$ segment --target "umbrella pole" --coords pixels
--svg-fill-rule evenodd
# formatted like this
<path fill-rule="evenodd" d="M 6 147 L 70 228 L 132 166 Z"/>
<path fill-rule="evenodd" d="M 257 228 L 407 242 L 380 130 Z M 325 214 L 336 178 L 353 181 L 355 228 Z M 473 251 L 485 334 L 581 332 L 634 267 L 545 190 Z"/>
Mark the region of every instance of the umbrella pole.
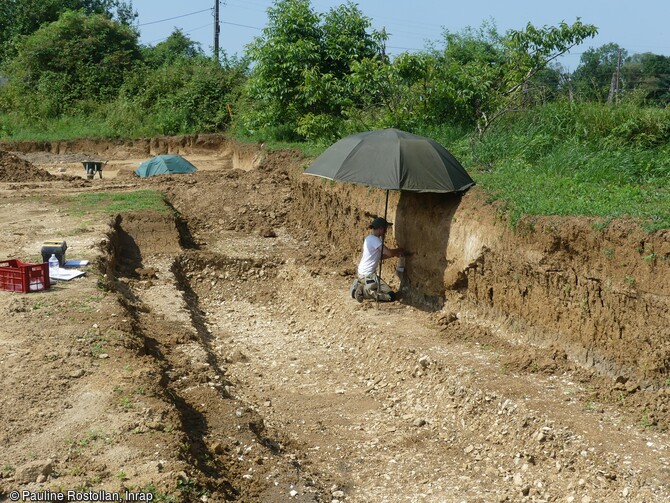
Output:
<path fill-rule="evenodd" d="M 379 291 L 381 282 L 381 278 L 383 261 L 383 254 L 385 239 L 385 232 L 382 236 L 382 244 L 380 258 L 378 278 L 377 283 L 376 298 L 377 304 L 379 301 Z M 387 219 L 387 215 L 389 194 L 389 190 L 387 188 L 386 193 L 385 204 L 384 217 L 385 221 Z"/>

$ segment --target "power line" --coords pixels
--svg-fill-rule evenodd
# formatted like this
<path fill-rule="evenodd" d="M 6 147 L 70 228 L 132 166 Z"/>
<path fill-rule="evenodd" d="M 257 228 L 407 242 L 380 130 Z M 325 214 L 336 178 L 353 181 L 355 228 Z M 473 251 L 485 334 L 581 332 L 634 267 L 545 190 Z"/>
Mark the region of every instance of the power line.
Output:
<path fill-rule="evenodd" d="M 139 24 L 138 27 L 150 25 L 172 20 L 186 17 L 204 12 L 211 11 L 212 9 L 210 8 L 186 14 L 169 18 L 164 19 L 150 22 L 146 23 Z"/>
<path fill-rule="evenodd" d="M 410 48 L 404 47 L 390 46 L 386 46 L 388 50 L 389 49 L 394 49 L 410 51 L 415 51 L 419 52 L 425 50 L 425 49 Z"/>
<path fill-rule="evenodd" d="M 225 24 L 235 26 L 248 28 L 257 30 L 262 31 L 263 29 L 261 28 L 247 25 L 229 22 L 221 21 L 221 24 Z"/>
<path fill-rule="evenodd" d="M 208 23 L 208 24 L 186 30 L 181 30 L 184 35 L 187 35 L 202 29 L 211 27 L 211 23 Z M 168 36 L 146 42 L 147 45 L 152 45 L 152 44 L 161 42 L 166 40 L 170 37 Z"/>

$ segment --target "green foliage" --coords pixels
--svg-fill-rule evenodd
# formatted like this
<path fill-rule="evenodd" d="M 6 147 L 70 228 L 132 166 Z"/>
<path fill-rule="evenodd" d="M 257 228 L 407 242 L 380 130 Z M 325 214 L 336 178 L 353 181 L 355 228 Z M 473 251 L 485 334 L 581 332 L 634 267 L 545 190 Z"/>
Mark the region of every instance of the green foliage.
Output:
<path fill-rule="evenodd" d="M 309 0 L 277 0 L 268 10 L 269 23 L 261 35 L 248 46 L 249 55 L 254 64 L 246 90 L 248 106 L 237 125 L 240 130 L 258 136 L 266 136 L 279 133 L 287 139 L 330 137 L 337 136 L 343 114 L 353 105 L 355 96 L 347 79 L 354 62 L 374 58 L 382 51 L 377 33 L 368 32 L 370 21 L 364 17 L 356 5 L 350 2 L 330 10 L 323 18 L 312 10 Z M 333 116 L 326 120 L 325 115 Z"/>
<path fill-rule="evenodd" d="M 561 65 L 550 65 L 538 71 L 527 83 L 527 100 L 530 105 L 543 104 L 558 100 L 564 97 L 569 97 L 569 90 L 566 89 L 566 82 L 570 77 L 564 73 Z"/>
<path fill-rule="evenodd" d="M 444 32 L 444 50 L 433 52 L 436 59 L 436 81 L 440 82 L 435 105 L 450 115 L 454 115 L 458 120 L 474 125 L 482 115 L 488 119 L 499 98 L 496 92 L 504 91 L 509 86 L 504 80 L 505 57 L 504 42 L 494 25 L 484 23 L 477 32 L 469 28 L 460 33 Z"/>
<path fill-rule="evenodd" d="M 172 64 L 152 69 L 148 67 L 139 67 L 120 90 L 118 99 L 110 105 L 106 112 L 107 121 L 120 131 L 132 132 L 140 123 L 148 130 L 164 134 L 179 134 L 191 132 L 212 132 L 224 129 L 231 121 L 232 105 L 237 102 L 242 84 L 246 77 L 246 62 L 237 59 L 229 60 L 224 57 L 223 65 L 201 55 L 190 59 L 181 58 Z"/>
<path fill-rule="evenodd" d="M 612 43 L 608 43 L 598 48 L 590 48 L 583 53 L 580 59 L 580 64 L 573 75 L 573 81 L 576 92 L 581 99 L 596 101 L 603 103 L 607 101 L 613 74 L 616 70 L 620 52 L 621 57 L 625 59 L 627 55 L 626 51 L 616 44 Z"/>
<path fill-rule="evenodd" d="M 17 55 L 6 68 L 9 79 L 6 102 L 15 110 L 20 110 L 26 115 L 47 118 L 57 117 L 62 114 L 78 100 L 95 99 L 107 100 L 114 96 L 139 54 L 137 44 L 137 34 L 127 27 L 98 14 L 88 16 L 80 12 L 67 11 L 56 22 L 45 25 L 19 42 Z"/>
<path fill-rule="evenodd" d="M 346 77 L 355 98 L 354 104 L 346 110 L 346 116 L 365 125 L 378 127 L 393 126 L 411 130 L 446 122 L 459 125 L 476 126 L 482 134 L 494 122 L 510 112 L 526 108 L 535 103 L 548 101 L 557 96 L 562 77 L 558 69 L 547 67 L 551 61 L 596 32 L 595 27 L 578 22 L 571 25 L 562 23 L 557 27 L 537 28 L 529 24 L 522 30 L 512 30 L 503 35 L 499 34 L 493 24 L 484 23 L 479 30 L 466 29 L 459 33 L 444 32 L 443 49 L 432 48 L 429 52 L 399 55 L 392 63 L 381 59 L 365 59 L 351 63 L 352 73 Z"/>
<path fill-rule="evenodd" d="M 198 57 L 204 57 L 204 54 L 199 43 L 192 41 L 179 29 L 175 29 L 169 37 L 155 46 L 151 46 L 142 48 L 142 58 L 147 65 L 153 68 L 169 65 L 181 60 L 187 60 Z"/>
<path fill-rule="evenodd" d="M 100 14 L 110 19 L 115 16 L 118 21 L 129 27 L 137 15 L 132 9 L 132 2 L 126 2 L 122 0 L 1 0 L 0 5 L 0 62 L 16 54 L 16 44 L 21 36 L 31 35 L 42 26 L 58 20 L 61 14 L 68 10 L 81 12 L 87 15 L 94 14 Z"/>
<path fill-rule="evenodd" d="M 199 56 L 188 60 L 182 59 L 172 64 L 153 69 L 139 64 L 132 73 L 126 75 L 124 84 L 117 91 L 118 95 L 112 101 L 86 100 L 72 100 L 70 106 L 65 107 L 56 93 L 44 97 L 30 108 L 30 114 L 15 112 L 0 115 L 0 137 L 15 139 L 62 139 L 93 136 L 113 138 L 127 138 L 160 135 L 221 131 L 230 124 L 242 84 L 246 77 L 246 62 L 224 57 L 221 65 L 208 58 Z M 11 109 L 7 93 L 0 93 L 0 109 Z M 57 118 L 50 118 L 59 111 Z"/>
<path fill-rule="evenodd" d="M 629 56 L 626 50 L 611 42 L 598 48 L 591 48 L 582 55 L 580 65 L 572 76 L 572 84 L 577 100 L 605 102 L 611 101 L 664 106 L 670 103 L 670 57 L 646 53 Z M 619 94 L 612 95 L 617 89 Z"/>
<path fill-rule="evenodd" d="M 118 132 L 107 125 L 104 121 L 96 120 L 83 116 L 64 115 L 56 119 L 43 119 L 27 117 L 13 112 L 12 114 L 0 114 L 0 138 L 16 141 L 25 140 L 40 141 L 61 140 L 81 138 L 94 138 L 98 137 L 109 138 L 118 138 Z"/>
<path fill-rule="evenodd" d="M 649 230 L 670 227 L 670 139 L 658 133 L 670 120 L 670 111 L 588 104 L 553 103 L 516 116 L 514 120 L 503 121 L 475 144 L 470 161 L 477 165 L 470 173 L 481 186 L 495 194 L 498 199 L 504 200 L 513 223 L 524 215 L 584 215 L 609 219 L 626 216 L 641 220 Z M 624 118 L 631 124 L 646 125 L 647 130 L 655 131 L 654 141 L 650 142 L 648 133 L 641 133 L 641 128 L 622 128 L 630 134 L 625 135 L 615 127 Z"/>
<path fill-rule="evenodd" d="M 529 86 L 533 78 L 552 61 L 586 39 L 595 35 L 598 30 L 592 25 L 583 24 L 579 19 L 571 25 L 561 22 L 558 27 L 547 27 L 537 28 L 528 22 L 524 30 L 511 30 L 501 36 L 493 26 L 485 24 L 477 34 L 469 29 L 460 34 L 445 33 L 445 47 L 443 52 L 437 54 L 441 70 L 440 79 L 445 82 L 442 97 L 444 103 L 449 104 L 476 124 L 480 132 L 484 132 L 494 122 L 510 112 L 527 107 L 530 103 Z"/>
<path fill-rule="evenodd" d="M 648 53 L 634 55 L 626 60 L 622 72 L 622 83 L 625 89 L 628 94 L 637 91 L 641 93 L 644 101 L 650 104 L 664 106 L 670 104 L 670 57 Z"/>
<path fill-rule="evenodd" d="M 322 73 L 340 77 L 346 76 L 350 71 L 351 62 L 369 58 L 374 58 L 380 51 L 378 40 L 378 34 L 374 31 L 369 34 L 370 20 L 366 18 L 355 4 L 349 2 L 330 9 L 326 14 L 321 25 L 322 37 L 322 55 L 324 59 L 321 63 Z"/>
<path fill-rule="evenodd" d="M 323 141 L 332 143 L 338 140 L 343 127 L 343 121 L 337 117 L 329 114 L 316 114 L 308 113 L 299 118 L 296 132 L 308 141 Z"/>
<path fill-rule="evenodd" d="M 433 125 L 446 122 L 453 123 L 463 123 L 463 117 L 445 94 L 444 81 L 440 79 L 436 57 L 426 53 L 416 54 L 401 54 L 391 63 L 381 59 L 369 59 L 352 63 L 352 72 L 348 79 L 357 99 L 355 104 L 347 112 L 348 116 L 361 123 L 361 129 L 371 129 L 391 126 L 410 130 L 427 125 Z"/>
<path fill-rule="evenodd" d="M 670 140 L 670 114 L 668 109 L 635 109 L 632 107 L 623 107 L 616 110 L 619 112 L 628 112 L 617 125 L 613 127 L 606 139 L 607 146 L 620 147 L 629 146 L 647 148 L 667 144 Z M 629 113 L 634 110 L 635 112 Z"/>
<path fill-rule="evenodd" d="M 309 0 L 278 0 L 268 11 L 269 24 L 263 31 L 263 35 L 255 39 L 248 47 L 249 56 L 255 65 L 248 83 L 247 91 L 252 104 L 252 110 L 243 119 L 251 131 L 283 124 L 296 124 L 304 101 L 299 93 L 303 82 L 303 71 L 317 66 L 321 59 L 321 33 L 318 15 L 312 11 Z"/>

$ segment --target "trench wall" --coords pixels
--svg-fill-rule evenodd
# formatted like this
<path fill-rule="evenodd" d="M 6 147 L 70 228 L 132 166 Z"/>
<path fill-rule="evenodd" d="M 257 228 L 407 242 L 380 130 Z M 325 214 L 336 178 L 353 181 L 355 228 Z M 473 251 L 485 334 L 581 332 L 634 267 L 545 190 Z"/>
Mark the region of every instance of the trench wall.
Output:
<path fill-rule="evenodd" d="M 42 152 L 63 155 L 75 153 L 86 153 L 119 160 L 135 157 L 148 157 L 166 154 L 188 155 L 196 153 L 215 153 L 221 156 L 230 156 L 234 168 L 247 170 L 257 167 L 263 160 L 263 150 L 259 145 L 239 143 L 226 138 L 223 134 L 213 134 L 203 134 L 142 138 L 131 140 L 85 139 L 79 139 L 56 141 L 44 141 L 38 142 L 32 141 L 0 142 L 0 150 L 25 153 Z"/>
<path fill-rule="evenodd" d="M 584 218 L 526 218 L 514 230 L 496 206 L 486 202 L 486 195 L 477 187 L 462 195 L 390 193 L 388 215 L 394 225 L 390 245 L 400 245 L 413 254 L 407 259 L 405 279 L 395 281 L 409 301 L 431 310 L 449 307 L 449 298 L 455 294 L 483 315 L 521 327 L 519 343 L 561 347 L 577 362 L 606 374 L 633 380 L 649 386 L 662 386 L 670 373 L 670 230 L 648 234 L 631 221 L 615 221 L 602 228 L 596 221 Z M 353 185 L 337 184 L 301 174 L 300 168 L 293 175 L 297 206 L 296 217 L 328 246 L 328 251 L 354 270 L 369 217 L 384 212 L 384 192 Z M 390 263 L 384 278 L 394 277 Z"/>

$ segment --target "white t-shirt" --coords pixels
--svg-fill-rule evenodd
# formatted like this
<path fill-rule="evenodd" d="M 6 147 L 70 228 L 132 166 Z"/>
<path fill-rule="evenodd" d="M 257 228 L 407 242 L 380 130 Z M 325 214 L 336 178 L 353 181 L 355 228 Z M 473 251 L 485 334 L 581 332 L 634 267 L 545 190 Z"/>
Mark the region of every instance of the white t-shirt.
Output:
<path fill-rule="evenodd" d="M 358 267 L 358 272 L 359 276 L 364 276 L 376 272 L 377 267 L 381 256 L 382 246 L 382 242 L 381 238 L 370 233 L 364 240 L 362 257 Z"/>

